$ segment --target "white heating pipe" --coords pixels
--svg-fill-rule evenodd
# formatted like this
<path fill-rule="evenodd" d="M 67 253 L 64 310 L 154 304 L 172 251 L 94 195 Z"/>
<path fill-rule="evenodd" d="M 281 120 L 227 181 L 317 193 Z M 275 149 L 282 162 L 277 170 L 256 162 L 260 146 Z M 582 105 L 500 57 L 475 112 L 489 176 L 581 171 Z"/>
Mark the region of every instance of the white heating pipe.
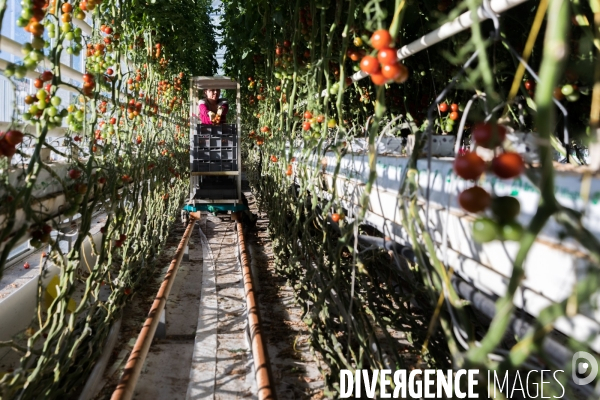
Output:
<path fill-rule="evenodd" d="M 4 36 L 0 36 L 0 50 L 9 53 L 18 57 L 23 57 L 21 44 L 9 38 Z M 71 79 L 79 82 L 83 82 L 82 73 L 66 65 L 61 63 L 61 77 L 65 80 Z M 51 63 L 49 59 L 46 56 L 44 59 L 46 63 Z M 35 73 L 35 78 L 39 77 L 39 73 L 33 71 L 29 71 Z"/>

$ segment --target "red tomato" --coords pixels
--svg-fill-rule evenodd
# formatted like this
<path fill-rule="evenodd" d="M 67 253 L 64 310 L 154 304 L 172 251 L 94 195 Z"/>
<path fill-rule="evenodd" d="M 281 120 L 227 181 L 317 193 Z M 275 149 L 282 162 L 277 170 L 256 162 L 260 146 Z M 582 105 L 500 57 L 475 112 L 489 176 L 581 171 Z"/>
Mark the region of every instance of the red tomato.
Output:
<path fill-rule="evenodd" d="M 490 206 L 491 202 L 491 197 L 489 193 L 484 189 L 478 186 L 476 186 L 465 190 L 460 193 L 458 197 L 458 202 L 462 208 L 469 212 L 476 213 L 483 211 Z"/>
<path fill-rule="evenodd" d="M 379 86 L 384 84 L 388 81 L 387 80 L 381 73 L 377 72 L 370 75 L 371 79 L 374 84 Z"/>
<path fill-rule="evenodd" d="M 74 180 L 79 178 L 81 175 L 82 174 L 80 170 L 76 169 L 72 169 L 68 171 L 68 176 L 72 179 Z"/>
<path fill-rule="evenodd" d="M 9 144 L 13 146 L 15 146 L 19 144 L 23 141 L 23 133 L 17 130 L 11 130 L 7 132 L 6 132 L 4 136 L 4 140 Z"/>
<path fill-rule="evenodd" d="M 358 61 L 360 57 L 359 53 L 357 51 L 350 49 L 347 52 L 347 56 L 353 61 Z"/>
<path fill-rule="evenodd" d="M 304 114 L 304 119 L 311 119 L 312 117 L 312 113 L 309 111 L 305 111 Z"/>
<path fill-rule="evenodd" d="M 565 97 L 563 93 L 562 92 L 561 87 L 557 87 L 556 89 L 555 87 L 553 94 L 554 98 L 560 101 L 564 99 Z"/>
<path fill-rule="evenodd" d="M 337 223 L 340 219 L 340 215 L 338 213 L 333 213 L 331 216 L 331 220 L 332 218 L 333 222 Z"/>
<path fill-rule="evenodd" d="M 519 154 L 511 152 L 507 152 L 499 155 L 492 160 L 492 171 L 499 177 L 503 179 L 507 179 L 514 178 L 521 175 L 524 170 L 524 163 L 522 158 Z"/>
<path fill-rule="evenodd" d="M 452 112 L 458 112 L 459 107 L 458 104 L 454 103 L 452 104 L 451 104 L 450 108 Z"/>
<path fill-rule="evenodd" d="M 525 89 L 529 91 L 531 91 L 533 90 L 535 86 L 533 81 L 527 80 L 526 80 L 524 84 Z"/>
<path fill-rule="evenodd" d="M 302 125 L 303 130 L 307 131 L 311 129 L 311 123 L 309 121 L 305 121 Z"/>
<path fill-rule="evenodd" d="M 318 115 L 317 117 L 317 121 L 318 123 L 322 123 L 323 122 L 325 117 L 322 115 Z"/>
<path fill-rule="evenodd" d="M 479 178 L 485 169 L 485 163 L 483 159 L 473 152 L 468 152 L 461 155 L 456 156 L 454 163 L 454 170 L 457 175 L 462 178 L 468 180 L 475 180 Z"/>
<path fill-rule="evenodd" d="M 12 157 L 16 152 L 16 147 L 12 145 L 2 138 L 1 140 L 0 138 L 0 156 L 3 155 L 7 157 Z"/>
<path fill-rule="evenodd" d="M 380 69 L 378 60 L 375 57 L 367 55 L 361 60 L 360 65 L 361 70 L 366 73 L 371 74 L 377 73 Z"/>
<path fill-rule="evenodd" d="M 35 85 L 33 86 L 39 89 L 43 87 L 43 83 L 42 79 L 38 79 L 40 78 L 36 79 L 35 79 L 33 84 Z"/>
<path fill-rule="evenodd" d="M 381 68 L 381 73 L 386 79 L 391 80 L 395 80 L 401 75 L 403 71 L 402 72 L 401 64 L 395 63 L 396 64 L 387 65 L 383 65 L 382 70 Z"/>
<path fill-rule="evenodd" d="M 51 71 L 47 70 L 42 73 L 40 78 L 45 82 L 45 81 L 49 81 L 53 79 L 53 74 Z M 68 4 L 67 2 L 66 4 Z"/>
<path fill-rule="evenodd" d="M 506 134 L 506 128 L 501 125 L 496 125 L 497 128 L 495 130 L 493 125 L 489 123 L 479 123 L 474 126 L 471 133 L 473 138 L 477 145 L 487 148 L 492 148 L 500 144 L 504 141 Z"/>
<path fill-rule="evenodd" d="M 450 113 L 449 118 L 454 121 L 458 119 L 459 117 L 459 113 L 455 111 L 454 111 Z"/>
<path fill-rule="evenodd" d="M 381 29 L 374 32 L 371 37 L 371 46 L 378 50 L 389 47 L 392 41 L 392 38 L 388 30 Z"/>
<path fill-rule="evenodd" d="M 394 81 L 397 83 L 403 83 L 407 80 L 409 76 L 409 72 L 408 70 L 403 64 L 399 63 L 397 65 L 400 70 L 400 74 L 399 75 Z"/>
<path fill-rule="evenodd" d="M 448 111 L 448 104 L 444 102 L 445 103 L 440 103 L 438 106 L 439 111 L 444 113 Z"/>
<path fill-rule="evenodd" d="M 396 63 L 397 59 L 396 50 L 391 48 L 384 48 L 378 51 L 377 58 L 380 63 L 384 65 L 391 65 Z"/>
<path fill-rule="evenodd" d="M 25 268 L 23 269 L 28 269 L 30 268 L 30 264 L 27 262 L 25 262 L 23 266 Z"/>

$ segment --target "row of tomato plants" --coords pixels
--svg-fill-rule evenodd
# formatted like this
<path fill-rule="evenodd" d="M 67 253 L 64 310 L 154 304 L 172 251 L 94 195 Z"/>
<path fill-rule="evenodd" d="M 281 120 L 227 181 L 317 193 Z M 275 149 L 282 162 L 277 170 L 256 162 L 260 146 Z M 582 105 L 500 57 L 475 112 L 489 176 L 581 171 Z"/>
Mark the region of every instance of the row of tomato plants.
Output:
<path fill-rule="evenodd" d="M 367 368 L 413 368 L 415 358 L 437 367 L 451 360 L 455 368 L 472 367 L 501 371 L 521 368 L 529 356 L 545 356 L 536 344 L 548 333 L 541 327 L 566 314 L 565 303 L 539 315 L 541 325 L 516 346 L 505 350 L 511 355 L 504 362 L 490 358 L 508 332 L 515 294 L 524 279 L 524 262 L 536 238 L 550 218 L 557 218 L 586 250 L 589 264 L 599 265 L 598 241 L 582 226 L 581 215 L 557 203 L 554 192 L 553 148 L 545 145 L 538 149 L 540 165 L 530 165 L 505 141 L 508 131 L 531 132 L 576 163 L 582 162 L 594 113 L 591 100 L 597 36 L 590 28 L 593 5 L 552 0 L 547 10 L 543 4 L 523 5 L 503 14 L 496 37 L 493 22 L 475 23 L 472 29 L 399 62 L 396 50 L 446 21 L 483 4 L 474 0 L 459 2 L 373 0 L 252 3 L 252 7 L 243 7 L 235 0 L 225 3 L 224 22 L 227 72 L 247 84 L 243 93 L 243 122 L 247 128 L 245 143 L 254 184 L 269 215 L 278 268 L 293 283 L 311 334 L 311 344 L 321 354 L 330 396 L 337 396 L 340 369 Z M 465 132 L 453 165 L 455 174 L 473 184 L 457 196 L 460 206 L 474 216 L 472 239 L 483 243 L 495 240 L 517 241 L 519 247 L 506 295 L 497 301 L 499 312 L 483 335 L 477 335 L 472 310 L 465 306 L 450 283 L 451 274 L 436 254 L 436 245 L 419 208 L 416 162 L 431 134 L 457 135 L 457 121 L 466 116 Z M 407 262 L 362 253 L 355 239 L 357 234 L 371 231 L 362 224 L 376 177 L 376 141 L 382 127 L 395 120 L 394 133 L 405 138 L 407 124 L 416 138 L 408 169 L 398 189 L 398 209 L 417 259 L 407 276 L 397 277 L 385 264 Z M 320 172 L 329 166 L 313 164 L 326 150 L 338 157 L 332 179 L 338 179 L 341 157 L 349 151 L 348 142 L 365 136 L 368 147 L 368 179 L 362 187 L 361 207 L 350 222 L 336 186 L 325 185 Z M 503 179 L 516 179 L 526 172 L 541 192 L 541 204 L 528 227 L 516 222 L 521 207 L 516 197 L 492 195 L 478 184 L 484 173 Z M 594 273 L 573 291 L 585 303 L 598 289 Z M 405 326 L 413 347 L 407 350 L 391 338 Z M 398 293 L 406 294 L 407 284 L 423 308 L 416 312 Z M 553 101 L 557 100 L 568 115 L 569 140 L 560 134 L 568 122 L 557 114 Z M 425 333 L 410 323 L 410 316 L 427 319 L 430 327 Z M 531 69 L 521 73 L 512 47 L 527 60 Z M 469 151 L 470 143 L 492 154 L 487 162 L 477 151 Z M 371 76 L 356 82 L 350 77 L 360 70 Z M 467 348 L 460 348 L 457 330 L 466 336 Z M 382 300 L 373 288 L 384 288 L 388 300 Z M 467 101 L 477 98 L 468 115 L 464 116 Z M 547 50 L 555 45 L 565 50 L 559 54 Z M 468 68 L 462 66 L 477 51 Z"/>
<path fill-rule="evenodd" d="M 209 19 L 210 4 L 206 2 L 171 2 L 167 14 L 161 5 L 105 0 L 46 1 L 26 0 L 15 24 L 31 34 L 31 40 L 23 45 L 24 59 L 5 68 L 4 75 L 18 81 L 38 70 L 40 76 L 32 81 L 36 91 L 25 96 L 25 109 L 21 112 L 15 109 L 10 127 L 0 134 L 0 216 L 4 222 L 0 227 L 0 240 L 4 244 L 0 258 L 0 278 L 15 245 L 28 240 L 33 247 L 45 246 L 39 276 L 44 276 L 51 262 L 60 267 L 60 283 L 53 301 L 46 302 L 40 278 L 35 316 L 25 330 L 1 345 L 20 355 L 20 362 L 0 372 L 0 398 L 7 399 L 63 398 L 75 395 L 83 386 L 102 350 L 111 325 L 121 314 L 124 306 L 159 266 L 157 260 L 182 201 L 188 192 L 189 145 L 188 90 L 187 79 L 194 75 L 213 75 L 215 68 L 216 40 Z M 52 196 L 66 195 L 65 206 L 55 214 L 40 209 L 36 191 L 49 184 L 38 179 L 44 170 L 62 190 Z M 64 79 L 60 62 L 63 52 L 85 56 L 85 70 L 79 83 Z M 59 245 L 61 224 L 66 217 L 77 217 L 78 234 L 70 252 L 63 254 Z M 57 174 L 53 164 L 40 156 L 47 148 L 63 157 L 69 166 L 64 176 Z M 93 215 L 103 213 L 99 246 L 92 243 Z M 53 146 L 49 131 L 65 126 L 64 147 Z M 92 21 L 91 35 L 84 35 L 74 20 L 88 18 Z M 85 243 L 91 244 L 96 263 L 89 265 L 84 253 Z M 72 102 L 58 96 L 58 89 L 67 89 L 77 94 Z M 196 41 L 196 46 L 184 56 L 179 57 L 181 47 Z M 5 2 L 0 2 L 0 24 L 6 23 Z M 179 22 L 191 17 L 195 28 L 189 29 Z M 11 165 L 11 161 L 18 152 L 24 162 Z M 26 219 L 22 225 L 15 225 L 23 213 Z"/>

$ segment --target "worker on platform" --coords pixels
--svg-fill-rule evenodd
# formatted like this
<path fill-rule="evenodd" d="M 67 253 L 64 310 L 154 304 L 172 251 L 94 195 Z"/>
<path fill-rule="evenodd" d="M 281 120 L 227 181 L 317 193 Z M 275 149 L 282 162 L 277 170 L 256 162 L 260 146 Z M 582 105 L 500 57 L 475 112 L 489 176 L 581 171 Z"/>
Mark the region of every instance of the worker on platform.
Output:
<path fill-rule="evenodd" d="M 199 114 L 202 124 L 212 124 L 216 125 L 226 123 L 226 116 L 228 109 L 228 104 L 226 99 L 220 99 L 220 89 L 208 89 L 204 91 L 205 97 L 199 101 Z"/>

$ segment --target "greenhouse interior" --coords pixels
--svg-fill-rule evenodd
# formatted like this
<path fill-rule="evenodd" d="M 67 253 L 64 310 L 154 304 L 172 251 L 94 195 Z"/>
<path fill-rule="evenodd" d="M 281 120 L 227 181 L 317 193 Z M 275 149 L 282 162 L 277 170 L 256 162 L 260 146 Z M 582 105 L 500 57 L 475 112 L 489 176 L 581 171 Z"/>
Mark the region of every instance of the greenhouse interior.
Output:
<path fill-rule="evenodd" d="M 600 399 L 600 0 L 0 0 L 0 400 L 351 399 Z"/>

